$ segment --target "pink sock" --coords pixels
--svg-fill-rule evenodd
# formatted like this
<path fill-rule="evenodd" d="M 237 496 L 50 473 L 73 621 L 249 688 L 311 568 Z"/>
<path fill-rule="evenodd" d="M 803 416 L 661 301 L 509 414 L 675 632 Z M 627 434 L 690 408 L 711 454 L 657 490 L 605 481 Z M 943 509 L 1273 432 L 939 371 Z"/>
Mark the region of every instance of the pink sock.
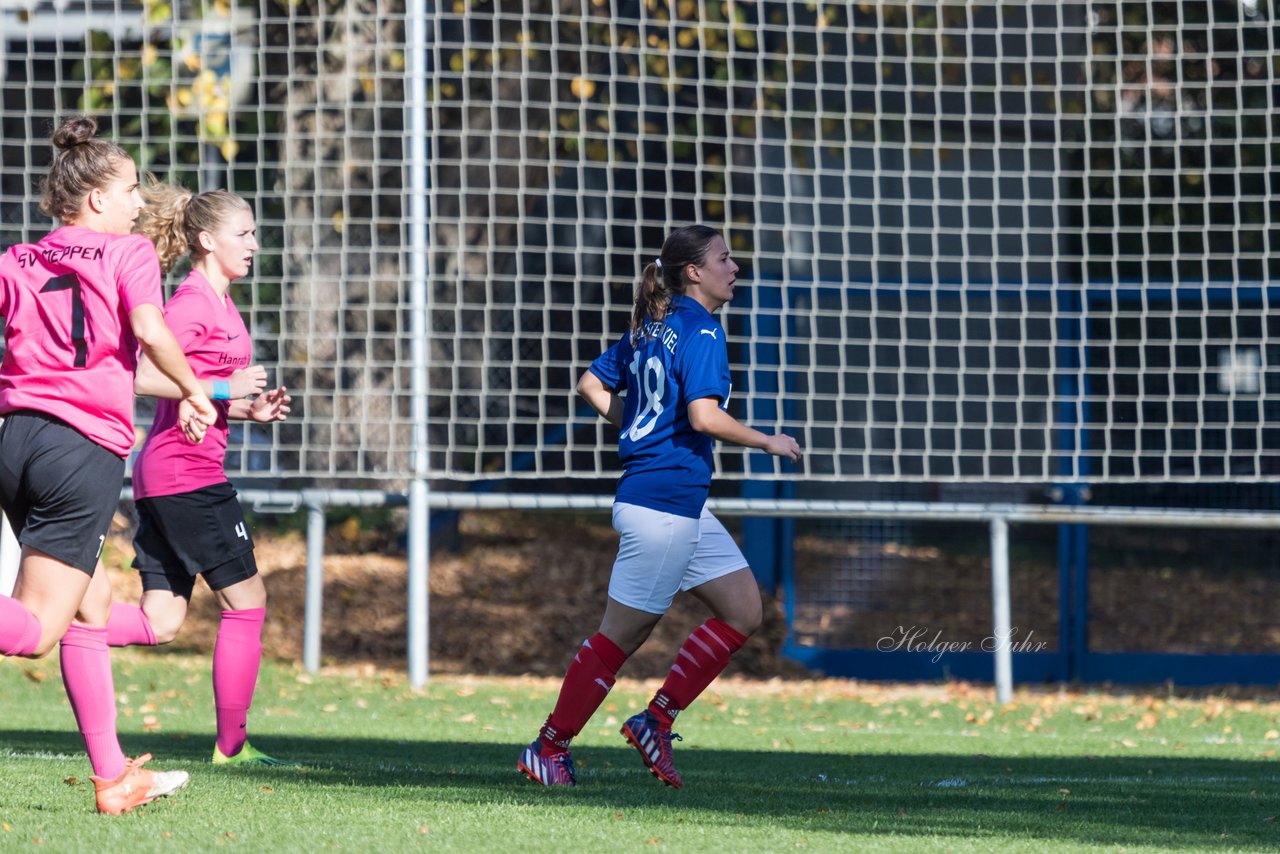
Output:
<path fill-rule="evenodd" d="M 265 617 L 265 608 L 223 611 L 215 645 L 213 664 L 213 683 L 217 728 L 217 746 L 224 756 L 233 756 L 239 753 L 246 739 L 247 712 L 251 705 L 261 660 L 261 632 Z"/>
<path fill-rule="evenodd" d="M 28 655 L 34 652 L 39 643 L 42 627 L 38 619 L 19 602 L 11 597 L 0 596 L 0 655 L 7 656 Z"/>
<path fill-rule="evenodd" d="M 156 636 L 144 611 L 139 606 L 113 602 L 107 627 L 107 642 L 109 646 L 114 647 L 133 645 L 157 645 Z"/>
<path fill-rule="evenodd" d="M 115 779 L 125 769 L 125 759 L 116 734 L 116 705 L 106 629 L 72 623 L 61 641 L 61 668 L 65 688 L 88 752 L 95 776 L 105 779 Z"/>

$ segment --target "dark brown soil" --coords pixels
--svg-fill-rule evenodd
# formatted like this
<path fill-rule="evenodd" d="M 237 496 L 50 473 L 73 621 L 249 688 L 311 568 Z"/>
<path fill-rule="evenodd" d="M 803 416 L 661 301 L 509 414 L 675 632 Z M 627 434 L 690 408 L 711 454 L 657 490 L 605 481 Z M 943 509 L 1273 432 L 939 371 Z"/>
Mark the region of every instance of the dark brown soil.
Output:
<path fill-rule="evenodd" d="M 616 551 L 616 536 L 605 517 L 556 514 L 476 513 L 461 516 L 456 550 L 436 549 L 430 563 L 430 669 L 437 673 L 559 676 L 583 640 L 597 629 L 606 600 L 609 571 Z M 407 558 L 384 546 L 389 537 L 361 530 L 358 523 L 334 526 L 325 545 L 322 657 L 326 664 L 366 663 L 403 668 L 406 660 Z M 270 596 L 264 637 L 265 654 L 281 660 L 302 659 L 306 555 L 305 538 L 296 532 L 280 535 L 255 531 L 256 557 Z M 708 616 L 704 605 L 683 593 L 643 647 L 628 662 L 625 673 L 634 679 L 663 676 L 683 639 Z M 804 674 L 803 668 L 777 655 L 785 634 L 785 618 L 777 601 L 766 596 L 764 626 L 735 657 L 726 673 L 752 677 Z M 195 651 L 212 651 L 219 613 L 214 597 L 202 583 L 197 587 L 187 622 L 173 647 Z M 141 591 L 137 573 L 127 568 L 133 556 L 127 522 L 122 518 L 104 553 L 118 600 L 136 602 Z"/>
<path fill-rule="evenodd" d="M 488 512 L 462 514 L 455 535 L 436 537 L 430 568 L 430 668 L 435 673 L 559 676 L 582 641 L 596 630 L 603 611 L 617 540 L 605 514 Z M 1099 651 L 1273 653 L 1280 648 L 1280 627 L 1273 617 L 1280 590 L 1274 543 L 1242 539 L 1241 533 L 1115 531 L 1095 533 L 1089 562 L 1089 648 Z M 977 643 L 991 634 L 990 560 L 983 541 L 953 540 L 940 528 L 919 529 L 903 543 L 834 536 L 801 535 L 796 542 L 796 637 L 801 644 L 869 649 L 901 627 L 920 627 L 928 638 Z M 326 543 L 322 648 L 324 663 L 405 668 L 407 565 L 396 524 L 351 518 L 331 526 Z M 302 659 L 306 550 L 303 535 L 256 527 L 257 557 L 270 597 L 264 646 L 270 656 L 289 662 Z M 1058 572 L 1052 531 L 1017 529 L 1010 563 L 1014 627 L 1055 651 L 1059 643 Z M 680 643 L 707 615 L 703 604 L 683 594 L 626 667 L 626 676 L 647 679 L 664 675 Z M 733 660 L 727 674 L 755 678 L 808 676 L 803 667 L 778 655 L 786 632 L 781 602 L 766 595 L 764 627 Z M 219 614 L 212 594 L 199 585 L 188 622 L 174 646 L 204 653 L 212 649 Z M 104 554 L 120 600 L 138 601 L 137 574 L 126 568 L 132 557 L 128 523 L 122 516 Z"/>

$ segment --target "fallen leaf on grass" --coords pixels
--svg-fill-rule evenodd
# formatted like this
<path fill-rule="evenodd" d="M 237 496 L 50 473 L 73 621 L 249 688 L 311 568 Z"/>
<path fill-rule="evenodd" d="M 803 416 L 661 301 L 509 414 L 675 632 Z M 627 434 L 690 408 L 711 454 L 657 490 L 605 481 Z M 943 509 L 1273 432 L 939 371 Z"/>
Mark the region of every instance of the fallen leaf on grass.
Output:
<path fill-rule="evenodd" d="M 28 668 L 23 670 L 24 676 L 29 680 L 36 683 L 41 683 L 45 681 L 48 675 L 44 672 L 45 671 Z"/>

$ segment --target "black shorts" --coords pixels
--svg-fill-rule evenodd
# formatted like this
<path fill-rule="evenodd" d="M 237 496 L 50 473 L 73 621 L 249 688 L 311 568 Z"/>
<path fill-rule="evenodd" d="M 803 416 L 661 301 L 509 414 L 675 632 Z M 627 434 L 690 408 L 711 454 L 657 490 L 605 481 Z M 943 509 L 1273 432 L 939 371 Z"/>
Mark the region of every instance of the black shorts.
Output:
<path fill-rule="evenodd" d="M 21 410 L 7 414 L 0 429 L 0 503 L 20 544 L 37 549 L 92 576 L 120 498 L 126 462 L 121 457 L 84 436 L 65 422 L 40 412 Z"/>
<path fill-rule="evenodd" d="M 196 574 L 202 574 L 211 590 L 220 590 L 257 574 L 252 541 L 236 492 L 230 483 L 224 482 L 185 493 L 137 499 L 139 525 L 134 541 L 136 555 L 133 565 L 141 574 L 144 590 L 168 590 L 186 598 L 191 596 Z"/>

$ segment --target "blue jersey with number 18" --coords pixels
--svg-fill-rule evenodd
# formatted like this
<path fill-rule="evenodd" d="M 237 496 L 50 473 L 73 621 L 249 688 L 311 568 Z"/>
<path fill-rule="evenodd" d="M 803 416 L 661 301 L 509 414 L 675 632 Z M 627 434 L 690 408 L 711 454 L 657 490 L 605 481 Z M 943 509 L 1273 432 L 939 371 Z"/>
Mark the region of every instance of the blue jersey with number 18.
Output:
<path fill-rule="evenodd" d="M 615 500 L 697 519 L 707 498 L 713 467 L 712 438 L 693 429 L 688 418 L 688 403 L 704 397 L 719 398 L 722 408 L 727 408 L 731 386 L 724 329 L 698 301 L 676 294 L 664 320 L 648 323 L 633 343 L 630 331 L 591 364 L 589 369 L 608 388 L 626 395 L 618 452 L 624 469 Z"/>

